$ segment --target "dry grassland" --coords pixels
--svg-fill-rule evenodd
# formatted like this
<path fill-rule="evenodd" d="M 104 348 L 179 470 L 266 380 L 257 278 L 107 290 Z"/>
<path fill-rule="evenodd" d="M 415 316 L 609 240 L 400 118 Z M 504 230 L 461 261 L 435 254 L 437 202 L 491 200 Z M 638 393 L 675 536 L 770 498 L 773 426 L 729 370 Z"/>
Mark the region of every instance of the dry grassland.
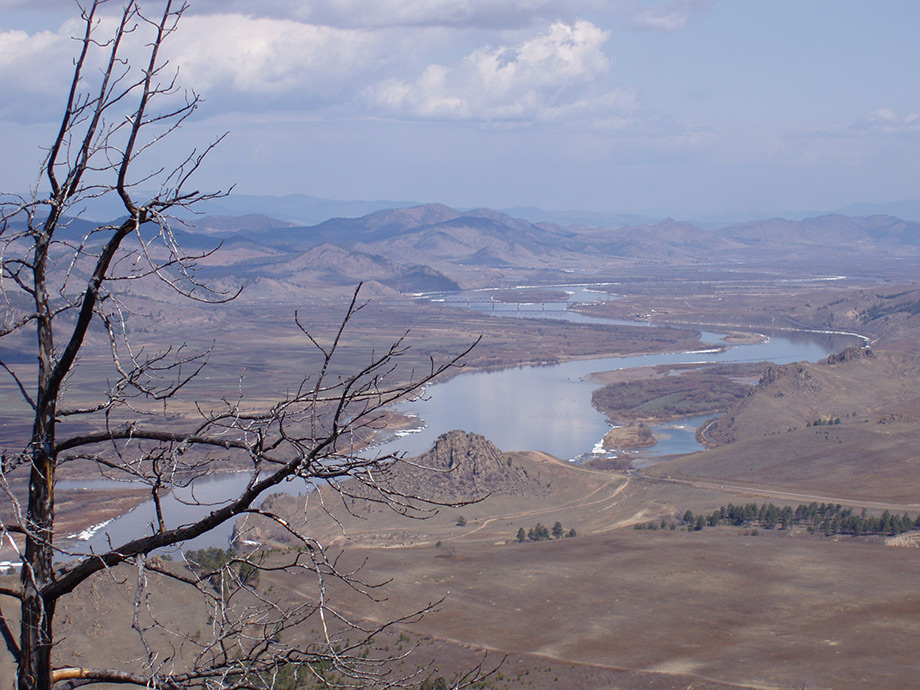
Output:
<path fill-rule="evenodd" d="M 514 667 L 553 670 L 529 674 L 527 687 L 553 687 L 560 669 L 568 667 L 570 687 L 622 688 L 849 688 L 910 687 L 916 672 L 911 651 L 920 641 L 920 597 L 914 584 L 920 563 L 920 550 L 886 546 L 880 538 L 826 538 L 797 531 L 708 528 L 702 532 L 633 530 L 631 524 L 663 516 L 670 521 L 688 507 L 703 513 L 724 504 L 771 500 L 753 491 L 699 487 L 586 470 L 532 455 L 530 459 L 556 490 L 544 497 L 495 497 L 421 521 L 408 521 L 373 509 L 353 520 L 338 512 L 348 536 L 318 527 L 319 512 L 308 512 L 308 521 L 338 547 L 347 547 L 344 564 L 367 561 L 365 569 L 372 581 L 389 581 L 379 607 L 345 589 L 334 592 L 347 613 L 379 621 L 448 596 L 437 611 L 410 628 L 412 634 L 449 644 L 440 651 L 439 668 L 448 669 L 465 656 L 459 650 L 488 650 L 493 654 L 510 654 Z M 556 521 L 577 530 L 577 538 L 517 544 L 515 533 L 538 522 L 550 526 Z M 295 581 L 279 576 L 275 586 L 295 592 Z"/>
<path fill-rule="evenodd" d="M 342 565 L 362 563 L 369 581 L 389 582 L 376 603 L 345 587 L 330 592 L 345 614 L 379 622 L 445 598 L 436 611 L 403 631 L 422 643 L 413 661 L 433 661 L 440 676 L 471 665 L 486 651 L 491 661 L 508 657 L 490 681 L 492 688 L 553 688 L 677 690 L 895 688 L 917 687 L 920 634 L 920 550 L 887 545 L 882 538 L 827 538 L 798 531 L 707 528 L 701 532 L 633 530 L 634 523 L 663 518 L 668 522 L 687 509 L 705 513 L 725 504 L 771 501 L 780 504 L 833 500 L 857 508 L 920 511 L 920 474 L 916 471 L 920 441 L 920 368 L 911 357 L 882 353 L 876 360 L 809 369 L 809 386 L 743 402 L 733 413 L 733 441 L 703 453 L 670 460 L 644 471 L 656 478 L 579 468 L 538 453 L 514 453 L 547 488 L 541 495 L 494 496 L 463 508 L 444 509 L 425 521 L 410 521 L 373 506 L 356 505 L 353 517 L 328 502 L 342 524 L 324 518 L 317 501 L 288 507 L 292 514 L 307 515 L 311 535 L 336 552 L 344 549 Z M 396 301 L 375 303 L 342 355 L 345 369 L 407 330 L 418 331 L 425 348 L 410 350 L 408 369 L 424 365 L 428 356 L 445 357 L 481 333 L 486 337 L 465 363 L 475 367 L 686 347 L 694 338 L 690 332 L 520 322 Z M 237 391 L 239 373 L 245 373 L 248 399 L 258 402 L 295 372 L 309 372 L 315 361 L 304 352 L 302 336 L 261 304 L 242 304 L 233 311 L 196 322 L 200 343 L 216 337 L 228 358 L 187 397 Z M 130 636 L 130 578 L 106 572 L 87 591 L 66 604 L 61 615 L 60 651 L 99 663 L 98 655 L 125 662 L 138 652 Z M 699 318 L 701 308 L 712 321 L 771 323 L 770 304 L 791 300 L 787 314 L 814 314 L 808 294 L 791 289 L 784 298 L 765 291 L 747 295 L 732 320 L 720 293 L 688 298 L 686 307 L 674 307 L 669 319 Z M 207 624 L 205 611 L 163 588 L 161 611 L 191 632 Z M 264 573 L 259 587 L 284 601 L 304 593 L 304 582 L 288 575 Z M 517 530 L 559 522 L 577 537 L 517 544 Z M 329 334 L 340 311 L 330 302 L 314 313 L 310 328 Z M 657 295 L 613 303 L 619 312 L 647 309 Z M 162 324 L 187 334 L 188 322 L 174 323 L 164 307 Z M 88 378 L 101 375 L 103 364 L 88 358 Z M 807 425 L 826 416 L 842 418 L 840 425 Z M 273 546 L 288 547 L 282 537 L 263 535 Z M 891 544 L 910 545 L 917 541 L 910 535 Z M 271 333 L 270 343 L 252 336 Z"/>

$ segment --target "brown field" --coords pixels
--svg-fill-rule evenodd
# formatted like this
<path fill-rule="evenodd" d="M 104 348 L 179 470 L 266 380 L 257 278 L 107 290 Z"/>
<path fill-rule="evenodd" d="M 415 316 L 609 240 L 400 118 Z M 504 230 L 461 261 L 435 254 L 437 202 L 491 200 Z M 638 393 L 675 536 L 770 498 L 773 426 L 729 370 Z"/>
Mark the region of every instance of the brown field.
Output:
<path fill-rule="evenodd" d="M 490 688 L 615 688 L 652 690 L 754 688 L 911 688 L 917 674 L 913 654 L 920 639 L 920 596 L 913 584 L 920 561 L 920 549 L 887 547 L 882 538 L 827 538 L 803 532 L 716 527 L 697 532 L 632 530 L 633 523 L 663 516 L 669 521 L 689 507 L 700 513 L 730 502 L 784 501 L 752 491 L 698 487 L 583 469 L 536 454 L 514 454 L 515 462 L 526 463 L 555 489 L 543 497 L 503 496 L 455 509 L 445 509 L 427 521 L 410 520 L 371 507 L 351 519 L 339 512 L 347 538 L 333 525 L 320 526 L 314 501 L 308 514 L 312 534 L 336 553 L 345 546 L 341 569 L 360 564 L 367 581 L 386 584 L 373 601 L 346 587 L 333 587 L 329 594 L 340 612 L 376 623 L 446 599 L 420 621 L 397 629 L 380 642 L 396 651 L 402 631 L 421 646 L 404 664 L 433 662 L 436 674 L 448 676 L 486 658 L 486 667 L 505 659 L 488 682 Z M 77 659 L 128 661 L 137 651 L 132 635 L 111 637 L 111 630 L 130 627 L 133 573 L 102 573 L 81 596 L 68 602 L 61 614 L 60 653 Z M 153 603 L 159 613 L 188 631 L 206 630 L 206 614 L 183 589 L 168 588 Z M 302 576 L 263 572 L 259 589 L 283 601 L 311 592 L 312 584 Z M 558 521 L 578 536 L 544 542 L 515 543 L 516 529 Z M 317 633 L 303 630 L 305 640 Z"/>
<path fill-rule="evenodd" d="M 643 672 L 629 687 L 688 687 L 703 679 L 738 687 L 906 688 L 916 681 L 914 649 L 920 640 L 920 597 L 910 583 L 916 574 L 920 552 L 855 542 L 839 543 L 819 538 L 797 539 L 777 534 L 755 537 L 734 533 L 642 532 L 627 530 L 544 543 L 494 545 L 458 543 L 452 558 L 440 558 L 432 547 L 354 551 L 354 558 L 368 557 L 368 568 L 377 578 L 393 577 L 381 617 L 449 593 L 440 610 L 413 627 L 414 632 L 470 646 L 544 658 L 551 662 Z M 350 599 L 345 605 L 360 612 L 367 604 Z"/>
<path fill-rule="evenodd" d="M 864 429 L 831 427 L 800 430 L 772 437 L 746 440 L 661 464 L 647 472 L 655 475 L 699 479 L 717 483 L 731 483 L 824 496 L 842 502 L 888 501 L 897 504 L 920 505 L 920 479 L 917 472 L 918 457 L 916 449 L 920 440 L 920 431 L 913 427 L 895 436 L 875 428 Z"/>
<path fill-rule="evenodd" d="M 632 524 L 662 517 L 671 522 L 687 508 L 702 513 L 728 503 L 765 502 L 794 505 L 813 497 L 786 497 L 733 487 L 705 487 L 588 470 L 527 454 L 554 489 L 547 497 L 492 497 L 481 503 L 444 511 L 427 521 L 409 521 L 373 507 L 351 520 L 339 511 L 347 538 L 334 526 L 319 527 L 319 512 L 308 512 L 312 533 L 347 551 L 345 564 L 368 560 L 364 570 L 373 581 L 387 581 L 386 600 L 379 607 L 343 588 L 335 594 L 347 613 L 380 621 L 447 596 L 437 611 L 409 629 L 412 635 L 510 656 L 515 664 L 575 669 L 567 687 L 681 688 L 692 687 L 799 688 L 910 687 L 915 675 L 910 649 L 920 641 L 920 596 L 910 584 L 920 564 L 920 550 L 885 546 L 883 538 L 827 538 L 796 529 L 788 531 L 717 527 L 698 532 L 633 530 Z M 579 536 L 547 542 L 515 542 L 517 529 L 558 521 Z M 552 687 L 557 671 L 530 675 L 528 687 Z M 446 671 L 463 656 L 442 650 L 438 666 Z M 278 588 L 296 591 L 297 581 L 283 576 L 271 580 Z"/>

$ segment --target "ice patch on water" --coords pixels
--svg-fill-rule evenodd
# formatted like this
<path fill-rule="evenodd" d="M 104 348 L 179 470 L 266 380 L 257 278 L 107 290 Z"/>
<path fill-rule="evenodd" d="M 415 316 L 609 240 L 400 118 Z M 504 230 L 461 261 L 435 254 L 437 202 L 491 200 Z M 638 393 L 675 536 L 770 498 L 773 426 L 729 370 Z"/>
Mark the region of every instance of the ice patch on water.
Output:
<path fill-rule="evenodd" d="M 111 523 L 114 519 L 109 519 L 90 527 L 78 533 L 72 534 L 65 537 L 68 539 L 76 539 L 82 541 L 89 541 L 98 531 Z"/>

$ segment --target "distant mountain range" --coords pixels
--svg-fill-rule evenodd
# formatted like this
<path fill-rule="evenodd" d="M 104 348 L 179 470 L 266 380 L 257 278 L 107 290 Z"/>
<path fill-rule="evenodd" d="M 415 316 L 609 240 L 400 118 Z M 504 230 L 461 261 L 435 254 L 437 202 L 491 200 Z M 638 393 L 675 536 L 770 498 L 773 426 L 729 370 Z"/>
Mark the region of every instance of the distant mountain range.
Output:
<path fill-rule="evenodd" d="M 420 205 L 417 201 L 378 200 L 374 201 L 347 201 L 327 199 L 301 194 L 281 196 L 258 196 L 233 193 L 227 196 L 213 199 L 195 205 L 196 214 L 237 217 L 258 214 L 280 219 L 297 225 L 312 225 L 334 217 L 358 217 L 383 209 L 410 207 Z M 100 221 L 104 221 L 123 214 L 124 210 L 116 196 L 110 195 L 87 202 L 84 217 Z M 195 213 L 179 213 L 182 218 L 195 218 Z M 143 198 L 150 195 L 139 191 L 136 197 Z"/>
<path fill-rule="evenodd" d="M 377 211 L 420 206 L 420 201 L 402 200 L 334 200 L 302 194 L 294 194 L 282 196 L 231 194 L 225 197 L 214 199 L 195 207 L 198 214 L 234 217 L 261 214 L 297 225 L 315 225 L 331 218 L 357 218 Z M 715 228 L 747 221 L 764 220 L 777 217 L 789 220 L 798 220 L 830 214 L 853 216 L 891 215 L 905 220 L 920 221 L 920 199 L 885 203 L 854 203 L 839 209 L 821 210 L 788 210 L 772 212 L 718 212 L 698 214 L 683 219 L 702 227 Z M 597 212 L 578 210 L 553 210 L 536 207 L 517 206 L 501 209 L 503 213 L 535 223 L 547 222 L 559 225 L 578 225 L 600 227 L 612 227 L 644 225 L 663 220 L 665 216 L 649 213 Z M 88 203 L 85 217 L 97 220 L 107 220 L 123 213 L 117 198 L 105 197 Z"/>
<path fill-rule="evenodd" d="M 398 292 L 441 291 L 471 285 L 471 276 L 508 276 L 515 271 L 609 272 L 640 266 L 729 267 L 747 266 L 768 270 L 793 266 L 824 273 L 866 271 L 880 274 L 911 269 L 920 261 L 920 223 L 884 215 L 862 217 L 828 215 L 800 220 L 773 219 L 740 223 L 714 230 L 672 219 L 613 228 L 571 224 L 535 223 L 490 209 L 462 211 L 440 204 L 379 210 L 357 218 L 333 218 L 314 225 L 298 225 L 261 215 L 204 217 L 196 219 L 183 241 L 197 243 L 221 238 L 229 255 L 241 259 L 234 273 L 251 272 L 277 280 L 301 280 L 308 274 L 325 281 L 348 283 L 371 280 Z"/>
<path fill-rule="evenodd" d="M 594 277 L 641 276 L 653 270 L 757 270 L 774 276 L 787 269 L 818 275 L 865 275 L 894 280 L 914 280 L 920 259 L 920 223 L 888 215 L 851 216 L 834 214 L 795 220 L 777 218 L 742 222 L 714 229 L 670 218 L 604 227 L 585 217 L 583 223 L 535 222 L 491 209 L 457 210 L 439 203 L 379 209 L 358 217 L 333 217 L 317 223 L 299 223 L 262 213 L 191 216 L 174 229 L 183 247 L 200 252 L 222 243 L 222 250 L 199 263 L 202 271 L 248 283 L 247 294 L 269 296 L 280 291 L 293 295 L 313 295 L 318 287 L 353 285 L 362 280 L 373 294 L 449 291 L 462 288 L 571 281 L 574 274 L 588 280 Z M 76 240 L 94 226 L 81 218 L 61 230 L 62 239 Z M 290 197 L 274 200 L 283 207 L 295 201 Z"/>

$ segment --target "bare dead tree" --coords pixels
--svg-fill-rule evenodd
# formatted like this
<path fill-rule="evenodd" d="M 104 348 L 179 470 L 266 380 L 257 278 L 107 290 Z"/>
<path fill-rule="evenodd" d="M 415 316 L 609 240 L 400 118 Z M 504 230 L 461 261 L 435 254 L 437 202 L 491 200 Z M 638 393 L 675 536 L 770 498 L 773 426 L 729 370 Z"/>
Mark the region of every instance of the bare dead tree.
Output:
<path fill-rule="evenodd" d="M 215 196 L 190 189 L 190 179 L 217 141 L 191 153 L 171 169 L 146 168 L 151 148 L 185 122 L 199 106 L 198 95 L 182 90 L 160 51 L 185 13 L 187 5 L 166 0 L 155 17 L 130 0 L 103 16 L 105 0 L 96 0 L 81 9 L 84 29 L 59 130 L 46 154 L 38 182 L 29 196 L 4 196 L 0 210 L 2 317 L 0 336 L 13 352 L 26 347 L 36 358 L 0 362 L 33 422 L 27 439 L 3 441 L 0 487 L 10 504 L 0 537 L 19 546 L 22 565 L 18 587 L 0 587 L 0 597 L 16 600 L 22 613 L 19 639 L 0 610 L 0 632 L 18 667 L 18 690 L 112 683 L 158 688 L 270 688 L 293 667 L 325 683 L 324 668 L 332 668 L 354 686 L 395 686 L 405 681 L 389 675 L 391 656 L 366 653 L 374 634 L 400 621 L 370 627 L 337 611 L 328 598 L 330 580 L 372 594 L 373 586 L 329 556 L 323 546 L 258 504 L 260 497 L 292 477 L 343 488 L 360 482 L 363 497 L 413 515 L 422 507 L 420 499 L 389 488 L 385 479 L 396 457 L 356 454 L 355 437 L 379 426 L 380 410 L 431 382 L 466 353 L 394 384 L 394 367 L 407 348 L 402 340 L 369 357 L 365 365 L 343 375 L 336 364 L 347 326 L 363 307 L 355 294 L 335 335 L 321 340 L 299 321 L 307 345 L 320 353 L 320 369 L 268 405 L 248 406 L 242 397 L 197 406 L 194 415 L 174 413 L 172 404 L 206 364 L 211 351 L 190 354 L 181 346 L 152 351 L 134 345 L 126 321 L 133 310 L 126 296 L 130 287 L 154 280 L 190 300 L 222 303 L 238 294 L 209 287 L 195 276 L 196 256 L 183 251 L 170 225 L 174 212 Z M 157 516 L 144 533 L 90 555 L 68 552 L 55 537 L 55 473 L 64 463 L 85 464 L 110 477 L 127 478 L 148 489 Z M 132 567 L 135 577 L 133 633 L 144 652 L 131 669 L 94 667 L 55 657 L 55 610 L 64 597 L 76 596 L 93 576 Z M 300 545 L 285 561 L 238 553 L 218 567 L 198 563 L 191 569 L 162 560 L 157 554 L 251 513 L 267 517 L 295 535 Z M 162 496 L 212 471 L 218 462 L 248 471 L 244 489 L 194 519 L 177 525 Z M 212 625 L 205 635 L 192 635 L 163 620 L 150 599 L 166 585 L 194 589 L 207 604 Z M 254 586 L 254 574 L 278 570 L 310 574 L 314 595 L 289 607 Z M 70 402 L 83 355 L 101 342 L 109 352 L 112 373 L 90 401 Z M 120 200 L 125 219 L 76 232 L 86 203 L 112 194 Z M 309 626 L 323 632 L 309 645 L 290 643 L 284 633 Z M 28 498 L 20 501 L 9 482 L 28 471 Z M 147 50 L 144 64 L 127 59 L 129 43 Z"/>

